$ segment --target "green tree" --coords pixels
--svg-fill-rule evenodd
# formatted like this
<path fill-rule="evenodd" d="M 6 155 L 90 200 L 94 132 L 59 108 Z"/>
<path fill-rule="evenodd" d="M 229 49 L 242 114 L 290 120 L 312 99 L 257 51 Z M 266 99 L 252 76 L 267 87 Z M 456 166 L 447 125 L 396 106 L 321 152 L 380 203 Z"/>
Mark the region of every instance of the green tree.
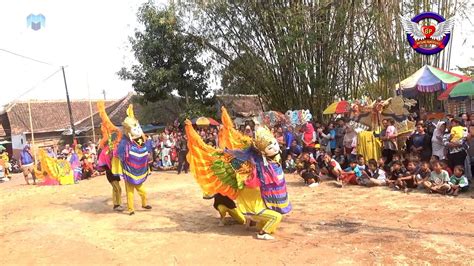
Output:
<path fill-rule="evenodd" d="M 135 31 L 134 36 L 129 38 L 137 63 L 129 68 L 123 68 L 117 73 L 121 78 L 127 80 L 132 80 L 134 89 L 145 101 L 154 102 L 161 100 L 174 93 L 186 99 L 186 104 L 190 103 L 189 99 L 204 101 L 209 95 L 209 90 L 207 84 L 208 75 L 206 66 L 197 59 L 202 53 L 202 46 L 193 40 L 191 36 L 183 34 L 182 23 L 175 13 L 174 5 L 161 9 L 155 6 L 153 0 L 142 5 L 137 16 L 142 28 Z"/>

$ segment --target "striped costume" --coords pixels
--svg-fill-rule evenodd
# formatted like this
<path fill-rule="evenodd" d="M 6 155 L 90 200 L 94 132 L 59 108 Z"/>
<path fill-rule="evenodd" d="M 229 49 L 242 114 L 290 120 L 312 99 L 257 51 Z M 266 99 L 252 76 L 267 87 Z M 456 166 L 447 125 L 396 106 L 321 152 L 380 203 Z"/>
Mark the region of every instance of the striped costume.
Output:
<path fill-rule="evenodd" d="M 142 207 L 147 206 L 147 197 L 146 192 L 143 187 L 143 184 L 149 175 L 150 171 L 148 165 L 149 155 L 152 150 L 151 141 L 146 141 L 143 145 L 139 145 L 136 141 L 131 140 L 125 137 L 123 137 L 118 146 L 118 154 L 122 169 L 122 176 L 125 182 L 125 186 L 126 190 L 128 211 L 133 214 L 134 210 L 134 192 L 136 189 L 141 198 Z"/>

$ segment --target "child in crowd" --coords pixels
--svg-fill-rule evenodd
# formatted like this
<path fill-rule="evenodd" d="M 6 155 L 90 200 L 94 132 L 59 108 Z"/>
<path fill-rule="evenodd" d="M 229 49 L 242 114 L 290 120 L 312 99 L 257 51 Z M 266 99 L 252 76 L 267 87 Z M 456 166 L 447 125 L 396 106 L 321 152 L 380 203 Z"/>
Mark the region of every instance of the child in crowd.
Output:
<path fill-rule="evenodd" d="M 421 185 L 424 181 L 428 181 L 431 173 L 430 164 L 429 162 L 422 162 L 416 176 L 418 186 L 419 185 Z"/>
<path fill-rule="evenodd" d="M 449 176 L 447 172 L 448 171 L 443 170 L 441 165 L 440 162 L 434 162 L 432 165 L 433 171 L 431 172 L 429 180 L 423 182 L 423 185 L 428 192 L 433 193 L 433 192 L 437 193 L 444 194 L 449 190 L 451 186 L 448 183 L 450 180 Z"/>
<path fill-rule="evenodd" d="M 296 167 L 295 160 L 294 160 L 292 155 L 289 155 L 286 161 L 286 169 L 288 173 L 294 173 L 296 169 Z"/>
<path fill-rule="evenodd" d="M 452 176 L 453 172 L 451 168 L 450 169 L 448 160 L 444 159 L 440 161 L 439 161 L 441 166 L 443 170 L 447 171 L 448 175 L 451 176 Z"/>
<path fill-rule="evenodd" d="M 342 169 L 340 165 L 336 160 L 332 159 L 331 155 L 329 154 L 325 154 L 323 158 L 324 168 L 324 172 L 333 177 L 335 177 L 339 187 L 342 187 L 341 178 L 342 173 L 343 173 Z"/>
<path fill-rule="evenodd" d="M 460 142 L 463 138 L 467 137 L 467 128 L 463 127 L 458 120 L 454 120 L 451 122 L 456 121 L 455 126 L 452 127 L 450 133 L 450 142 L 455 143 L 456 143 Z"/>
<path fill-rule="evenodd" d="M 395 184 L 395 188 L 399 190 L 403 190 L 406 194 L 407 193 L 409 188 L 410 189 L 417 188 L 417 181 L 416 177 L 417 173 L 417 167 L 414 161 L 409 161 L 407 164 L 407 171 L 400 177 L 396 180 Z"/>
<path fill-rule="evenodd" d="M 317 167 L 315 163 L 311 163 L 307 169 L 302 170 L 302 171 L 300 174 L 303 179 L 304 179 L 305 183 L 306 184 L 310 187 L 315 187 L 319 185 L 320 181 L 320 172 L 317 168 Z"/>
<path fill-rule="evenodd" d="M 368 168 L 365 162 L 365 159 L 363 155 L 359 154 L 357 156 L 357 164 L 358 168 L 362 171 L 366 171 Z"/>
<path fill-rule="evenodd" d="M 357 163 L 357 161 L 353 160 L 349 163 L 350 166 L 342 172 L 341 178 L 342 182 L 343 185 L 348 184 L 352 184 L 357 185 L 363 173 L 361 169 L 359 167 Z"/>
<path fill-rule="evenodd" d="M 397 179 L 404 176 L 406 171 L 403 167 L 401 162 L 399 161 L 394 161 L 390 164 L 392 165 L 390 168 L 390 176 L 388 181 L 387 179 L 387 184 L 392 187 L 395 187 Z"/>
<path fill-rule="evenodd" d="M 153 171 L 158 171 L 162 165 L 161 166 L 161 162 L 160 157 L 156 157 L 152 164 L 152 167 Z"/>
<path fill-rule="evenodd" d="M 163 171 L 170 170 L 173 168 L 173 165 L 171 161 L 170 160 L 168 155 L 165 155 L 161 165 L 162 166 L 158 168 Z"/>
<path fill-rule="evenodd" d="M 85 154 L 81 159 L 82 174 L 81 178 L 82 180 L 91 178 L 93 176 L 94 172 L 94 168 L 92 163 L 89 159 L 89 155 L 87 154 Z"/>
<path fill-rule="evenodd" d="M 451 177 L 449 183 L 451 187 L 449 193 L 449 194 L 454 196 L 458 196 L 459 192 L 466 192 L 469 188 L 469 184 L 468 180 L 464 174 L 464 170 L 463 166 L 459 165 L 458 165 L 454 167 L 454 173 Z"/>
<path fill-rule="evenodd" d="M 387 173 L 388 172 L 390 172 L 390 169 L 386 162 L 387 162 L 387 161 L 386 157 L 380 157 L 377 162 L 379 168 L 383 170 Z"/>
<path fill-rule="evenodd" d="M 364 176 L 366 178 L 361 178 L 359 184 L 361 185 L 370 187 L 375 186 L 382 186 L 386 185 L 386 174 L 385 172 L 375 159 L 370 159 L 368 162 L 366 173 Z M 384 165 L 384 161 L 382 165 Z"/>

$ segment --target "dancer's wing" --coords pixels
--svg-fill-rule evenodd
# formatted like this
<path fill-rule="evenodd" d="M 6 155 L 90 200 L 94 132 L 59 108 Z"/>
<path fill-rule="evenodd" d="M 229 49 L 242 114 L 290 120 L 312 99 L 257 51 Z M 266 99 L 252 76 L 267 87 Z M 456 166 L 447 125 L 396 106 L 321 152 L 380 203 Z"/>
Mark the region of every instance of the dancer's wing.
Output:
<path fill-rule="evenodd" d="M 102 121 L 101 126 L 102 135 L 102 139 L 100 141 L 99 146 L 100 148 L 104 148 L 106 146 L 110 146 L 111 150 L 118 145 L 122 137 L 122 133 L 111 121 L 107 114 L 105 109 L 105 105 L 104 101 L 99 101 L 97 104 L 98 111 Z M 116 134 L 115 136 L 112 134 Z"/>
<path fill-rule="evenodd" d="M 222 127 L 219 131 L 219 147 L 224 150 L 225 148 L 233 150 L 238 149 L 245 149 L 251 146 L 252 142 L 251 138 L 243 134 L 234 128 L 234 125 L 231 118 L 228 113 L 225 107 L 221 108 L 222 113 L 221 117 L 222 123 Z"/>
<path fill-rule="evenodd" d="M 240 161 L 228 154 L 226 154 L 221 150 L 205 144 L 197 132 L 193 128 L 191 121 L 186 120 L 185 125 L 186 133 L 188 140 L 188 151 L 187 159 L 190 165 L 190 170 L 203 191 L 207 195 L 211 195 L 217 193 L 227 196 L 232 199 L 236 198 L 239 192 L 244 186 L 244 182 L 250 173 L 250 167 L 248 162 Z"/>

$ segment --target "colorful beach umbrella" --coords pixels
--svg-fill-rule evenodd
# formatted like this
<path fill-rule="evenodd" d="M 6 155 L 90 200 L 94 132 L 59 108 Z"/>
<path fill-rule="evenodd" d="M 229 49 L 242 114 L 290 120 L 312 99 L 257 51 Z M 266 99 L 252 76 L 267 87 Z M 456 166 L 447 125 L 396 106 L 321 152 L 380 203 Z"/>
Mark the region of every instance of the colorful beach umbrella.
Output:
<path fill-rule="evenodd" d="M 214 126 L 218 126 L 219 124 L 218 122 L 211 118 L 205 117 L 200 117 L 192 120 L 192 124 L 199 126 L 207 126 L 211 125 Z"/>
<path fill-rule="evenodd" d="M 425 65 L 409 77 L 397 84 L 396 88 L 404 91 L 404 94 L 415 94 L 418 92 L 434 92 L 442 90 L 446 85 L 451 84 L 457 82 L 462 79 L 450 73 L 434 67 L 427 65 Z"/>
<path fill-rule="evenodd" d="M 467 80 L 469 81 L 465 81 L 458 84 L 453 88 L 449 94 L 450 99 L 451 98 L 458 97 L 465 97 L 474 96 L 474 81 L 472 80 Z"/>
<path fill-rule="evenodd" d="M 346 101 L 338 101 L 340 102 L 335 102 L 328 106 L 322 113 L 327 115 L 330 114 L 339 114 L 346 113 L 350 111 L 350 103 Z"/>

